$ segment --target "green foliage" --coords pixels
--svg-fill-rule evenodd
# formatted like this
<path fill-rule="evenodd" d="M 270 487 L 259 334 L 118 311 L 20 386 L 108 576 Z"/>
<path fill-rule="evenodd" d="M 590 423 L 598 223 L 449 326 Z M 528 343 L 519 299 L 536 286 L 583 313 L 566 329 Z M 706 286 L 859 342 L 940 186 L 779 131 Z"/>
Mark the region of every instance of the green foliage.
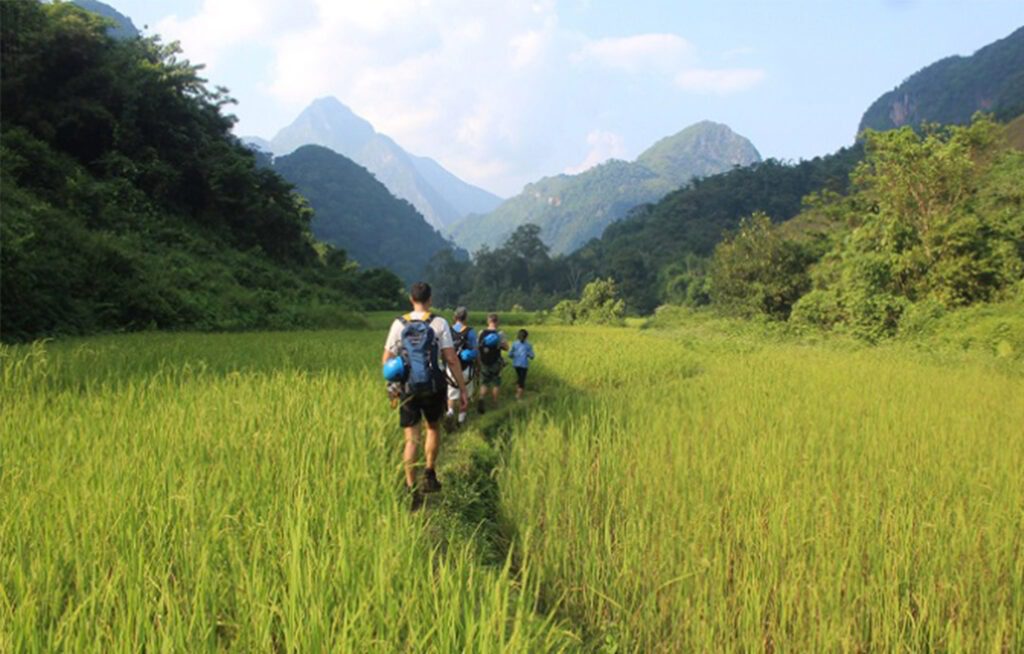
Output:
<path fill-rule="evenodd" d="M 810 278 L 807 269 L 813 259 L 801 243 L 781 237 L 766 214 L 759 212 L 741 222 L 739 230 L 716 247 L 710 273 L 710 298 L 719 307 L 748 316 L 761 313 L 780 319 L 787 318 L 795 301 L 810 288 Z"/>
<path fill-rule="evenodd" d="M 518 305 L 530 310 L 551 306 L 567 284 L 567 272 L 561 258 L 551 259 L 547 245 L 540 239 L 540 226 L 527 224 L 517 228 L 501 247 L 492 250 L 486 247 L 477 252 L 472 262 L 463 260 L 457 253 L 443 250 L 436 255 L 429 266 L 427 276 L 436 289 L 437 296 L 436 303 L 451 306 L 462 304 L 475 308 L 505 308 Z"/>
<path fill-rule="evenodd" d="M 595 280 L 587 284 L 581 296 L 578 301 L 566 300 L 561 301 L 552 309 L 551 316 L 554 321 L 565 324 L 623 325 L 625 316 L 625 303 L 619 296 L 614 280 L 609 278 Z"/>
<path fill-rule="evenodd" d="M 156 38 L 119 40 L 108 36 L 105 19 L 67 3 L 44 4 L 28 0 L 6 0 L 0 5 L 2 37 L 0 173 L 4 206 L 2 229 L 2 337 L 6 340 L 102 330 L 158 328 L 234 329 L 318 324 L 362 308 L 395 306 L 400 282 L 394 275 L 325 265 L 311 244 L 308 207 L 276 173 L 256 166 L 252 154 L 229 133 L 234 119 L 221 113 L 230 100 L 223 89 L 208 90 L 196 67 L 179 59 L 177 45 L 162 45 Z"/>
<path fill-rule="evenodd" d="M 775 228 L 763 216 L 717 249 L 712 267 L 712 298 L 723 308 L 739 305 L 757 313 L 785 317 L 784 306 L 792 306 L 794 323 L 848 331 L 872 342 L 901 332 L 916 333 L 938 306 L 945 309 L 998 300 L 1024 276 L 1024 157 L 1024 153 L 1004 147 L 1003 128 L 981 115 L 970 126 L 932 127 L 919 134 L 908 128 L 881 133 L 865 132 L 866 158 L 852 174 L 853 194 L 847 198 L 823 197 L 792 223 Z M 810 230 L 816 223 L 825 227 L 820 238 Z"/>

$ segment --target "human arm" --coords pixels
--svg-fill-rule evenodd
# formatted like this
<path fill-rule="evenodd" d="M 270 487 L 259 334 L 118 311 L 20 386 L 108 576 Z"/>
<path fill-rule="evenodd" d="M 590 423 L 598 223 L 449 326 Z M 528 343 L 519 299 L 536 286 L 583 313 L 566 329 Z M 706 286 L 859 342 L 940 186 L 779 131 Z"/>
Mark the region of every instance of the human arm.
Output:
<path fill-rule="evenodd" d="M 401 323 L 396 319 L 392 324 L 389 330 L 384 346 L 382 357 L 382 365 L 390 359 L 398 356 L 401 337 Z"/>
<path fill-rule="evenodd" d="M 465 412 L 468 407 L 468 395 L 462 371 L 461 365 L 453 347 L 446 347 L 441 349 L 441 354 L 446 364 L 448 369 L 459 389 L 460 393 L 460 411 Z"/>

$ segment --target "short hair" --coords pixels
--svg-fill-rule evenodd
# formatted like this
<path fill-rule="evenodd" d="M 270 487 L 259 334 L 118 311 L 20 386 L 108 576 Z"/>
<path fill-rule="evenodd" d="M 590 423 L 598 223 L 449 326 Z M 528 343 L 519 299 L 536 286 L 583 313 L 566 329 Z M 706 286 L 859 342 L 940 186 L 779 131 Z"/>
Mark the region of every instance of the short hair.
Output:
<path fill-rule="evenodd" d="M 499 317 L 497 313 L 491 313 L 487 314 L 487 319 L 488 323 L 492 323 L 497 324 L 499 321 Z"/>
<path fill-rule="evenodd" d="M 431 287 L 427 282 L 415 282 L 411 287 L 410 292 L 411 299 L 415 302 L 422 303 L 431 300 L 432 291 Z"/>
<path fill-rule="evenodd" d="M 466 321 L 468 317 L 468 310 L 465 306 L 461 306 L 456 309 L 454 313 L 454 317 L 456 321 Z"/>
<path fill-rule="evenodd" d="M 528 337 L 528 331 L 525 329 L 520 329 L 518 332 L 517 336 L 520 341 L 525 341 Z"/>

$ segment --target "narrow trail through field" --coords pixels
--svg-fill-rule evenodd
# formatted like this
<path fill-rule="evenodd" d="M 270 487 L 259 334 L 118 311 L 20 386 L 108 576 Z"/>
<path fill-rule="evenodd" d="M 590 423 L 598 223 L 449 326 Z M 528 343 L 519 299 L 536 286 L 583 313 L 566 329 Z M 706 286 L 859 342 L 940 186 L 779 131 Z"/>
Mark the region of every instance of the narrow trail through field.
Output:
<path fill-rule="evenodd" d="M 565 390 L 561 381 L 539 372 L 533 379 L 542 391 L 529 391 L 524 399 L 516 401 L 510 392 L 502 398 L 498 406 L 481 415 L 472 406 L 470 418 L 462 428 L 444 435 L 439 467 L 439 477 L 443 485 L 443 491 L 427 498 L 423 511 L 428 536 L 442 551 L 457 542 L 472 542 L 482 565 L 499 567 L 507 564 L 512 575 L 518 579 L 522 572 L 522 552 L 517 550 L 518 528 L 504 512 L 497 471 L 504 463 L 511 447 L 513 435 L 523 420 L 542 411 L 557 400 Z M 536 611 L 546 617 L 555 608 L 556 618 L 581 643 L 585 641 L 582 626 L 557 610 L 558 598 L 542 589 Z"/>

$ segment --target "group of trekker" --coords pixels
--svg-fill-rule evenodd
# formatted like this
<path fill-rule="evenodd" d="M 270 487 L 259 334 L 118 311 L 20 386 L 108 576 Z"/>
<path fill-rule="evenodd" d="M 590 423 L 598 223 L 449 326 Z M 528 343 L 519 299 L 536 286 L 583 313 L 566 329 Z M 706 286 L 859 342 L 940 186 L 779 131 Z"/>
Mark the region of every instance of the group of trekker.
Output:
<path fill-rule="evenodd" d="M 464 306 L 456 309 L 451 327 L 444 317 L 431 312 L 431 286 L 424 282 L 417 282 L 409 289 L 412 311 L 395 319 L 390 328 L 385 344 L 382 362 L 389 395 L 399 410 L 399 421 L 405 437 L 404 453 L 405 481 L 415 511 L 422 505 L 424 493 L 438 492 L 441 488 L 435 468 L 440 443 L 442 418 L 450 430 L 465 425 L 469 409 L 475 397 L 479 414 L 486 413 L 488 400 L 496 407 L 499 400 L 502 372 L 505 365 L 503 353 L 507 352 L 517 375 L 516 400 L 523 398 L 529 362 L 535 357 L 525 329 L 519 330 L 515 343 L 510 343 L 499 327 L 499 317 L 495 312 L 487 315 L 487 327 L 478 333 L 469 323 L 468 311 Z M 417 464 L 421 425 L 426 422 L 424 478 L 417 484 Z"/>

